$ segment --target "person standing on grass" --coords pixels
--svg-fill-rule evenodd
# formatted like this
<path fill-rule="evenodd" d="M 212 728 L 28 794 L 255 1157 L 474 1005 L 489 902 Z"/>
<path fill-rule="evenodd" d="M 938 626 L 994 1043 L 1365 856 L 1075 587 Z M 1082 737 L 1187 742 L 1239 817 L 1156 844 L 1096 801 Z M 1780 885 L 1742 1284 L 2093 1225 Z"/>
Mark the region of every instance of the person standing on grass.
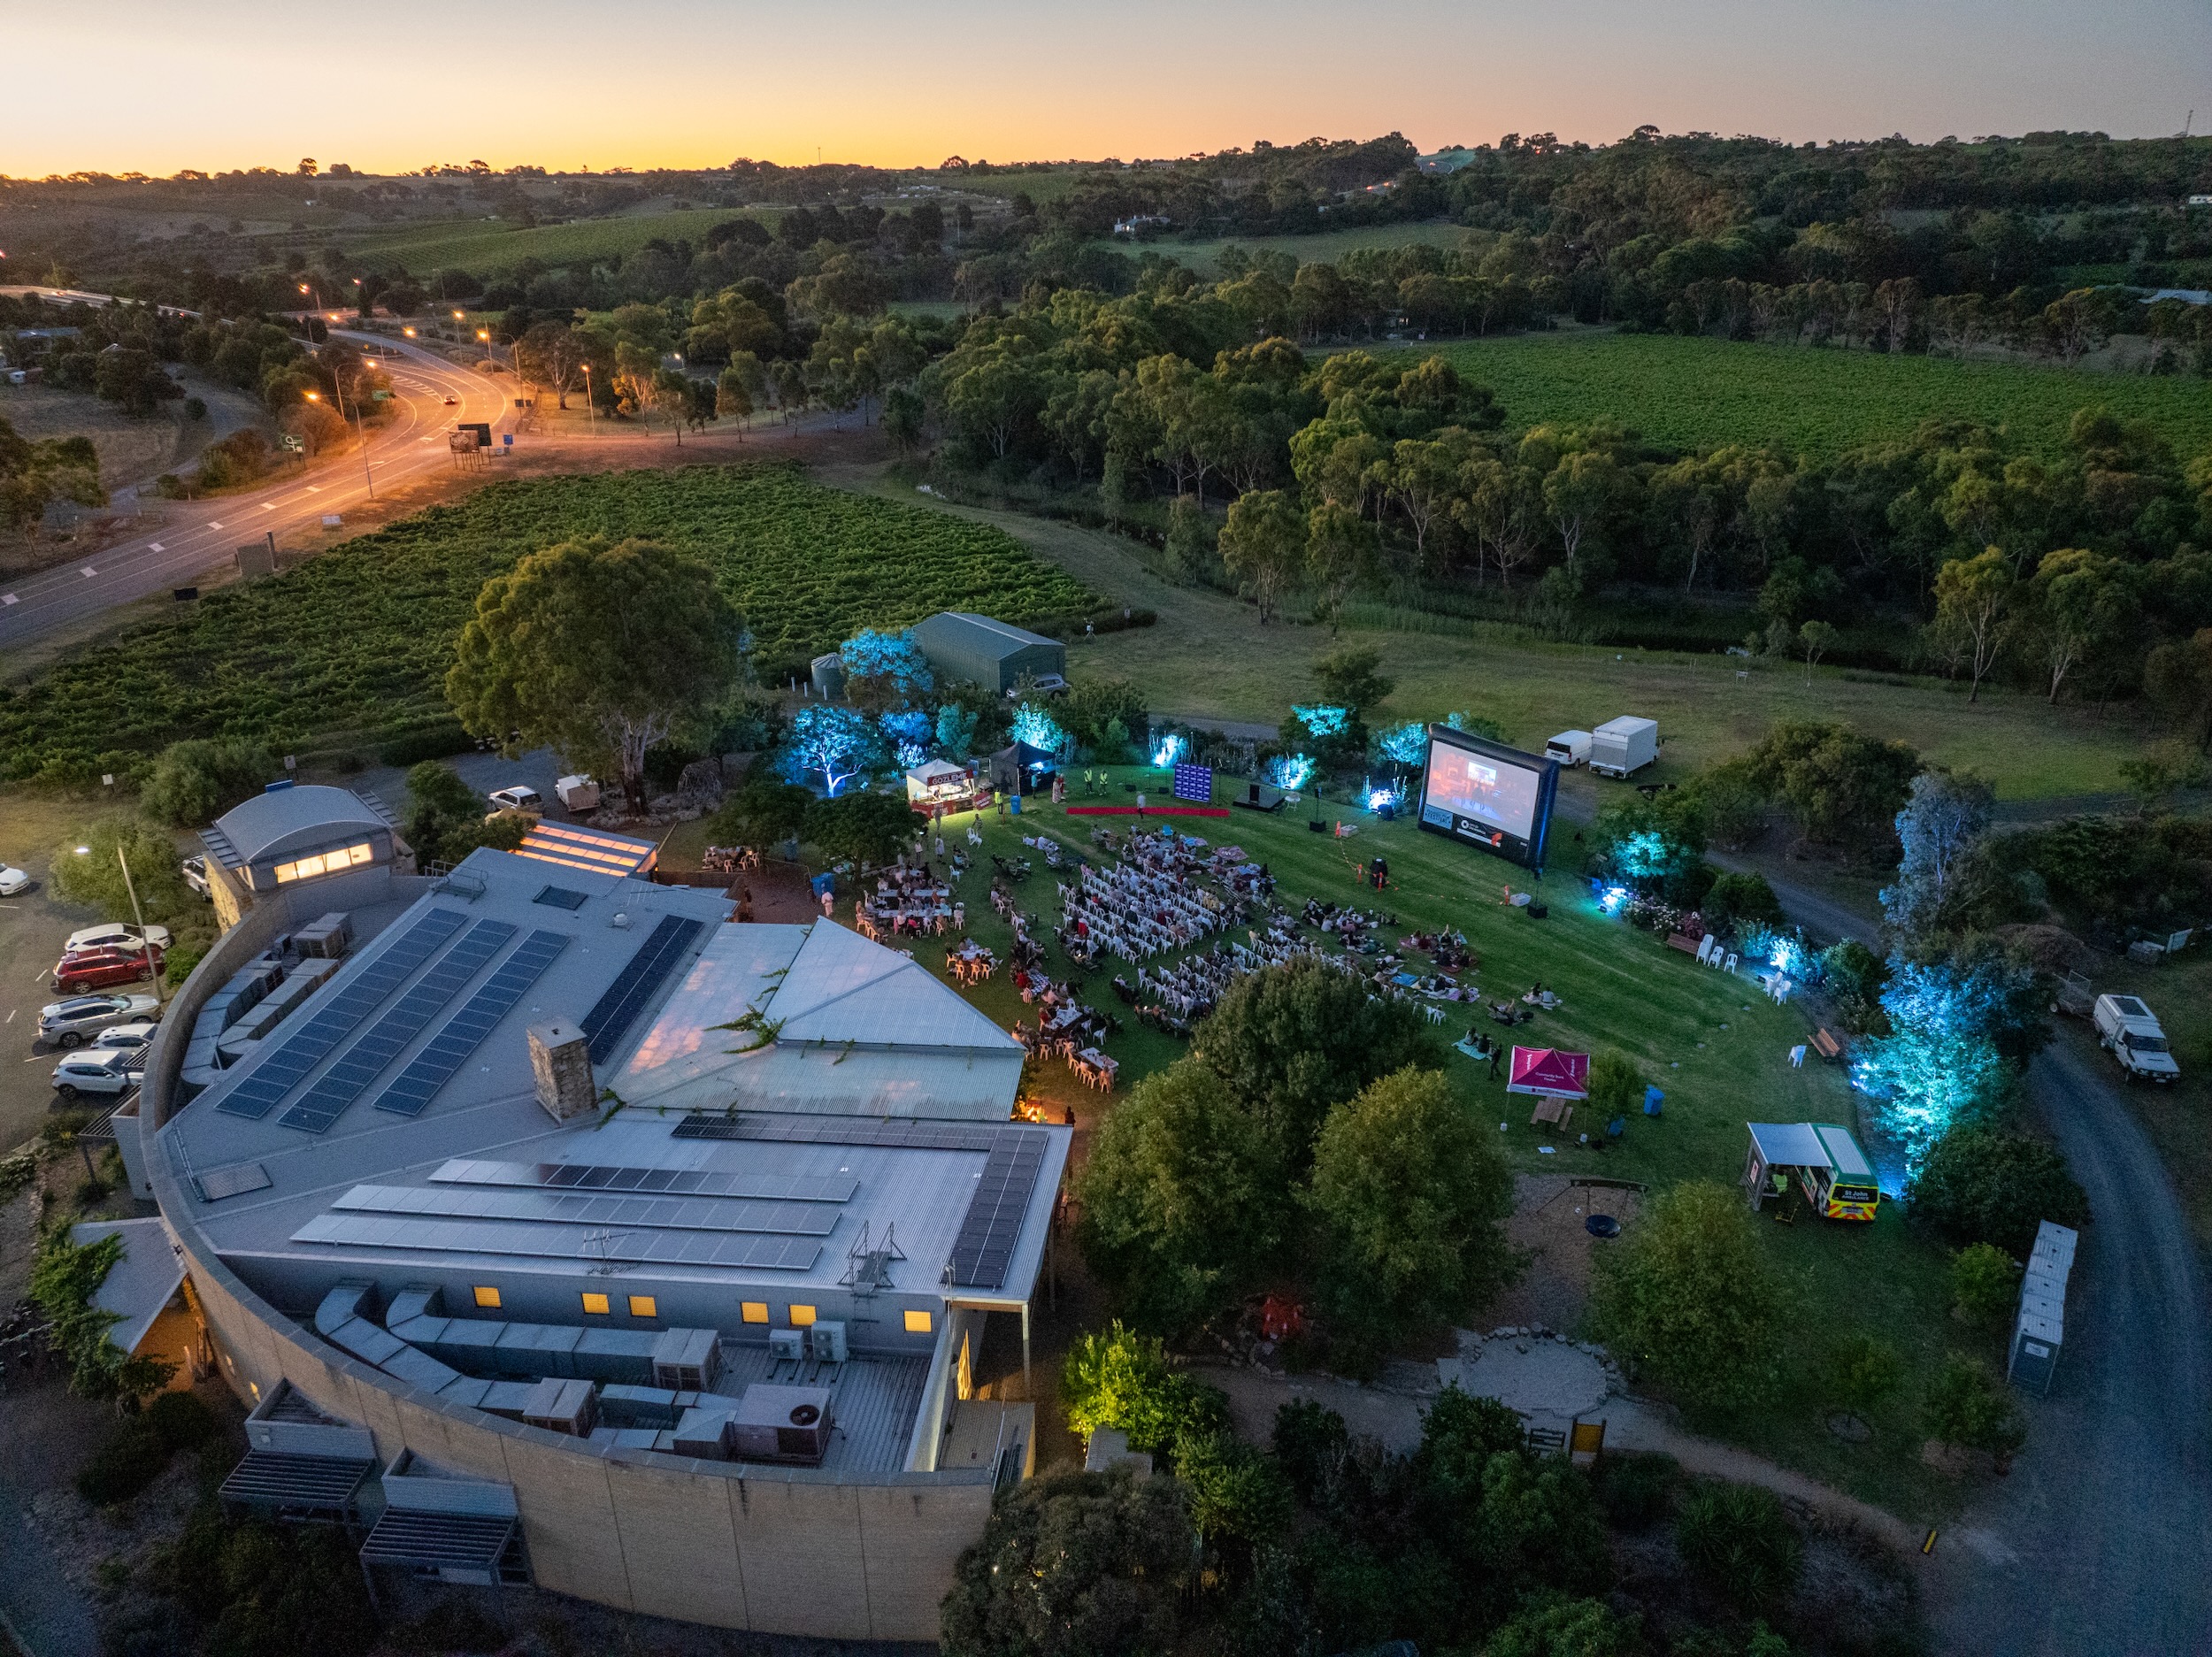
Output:
<path fill-rule="evenodd" d="M 1504 1054 L 1504 1045 L 1501 1042 L 1493 1044 L 1489 1056 L 1490 1079 L 1499 1079 L 1500 1066 Z"/>

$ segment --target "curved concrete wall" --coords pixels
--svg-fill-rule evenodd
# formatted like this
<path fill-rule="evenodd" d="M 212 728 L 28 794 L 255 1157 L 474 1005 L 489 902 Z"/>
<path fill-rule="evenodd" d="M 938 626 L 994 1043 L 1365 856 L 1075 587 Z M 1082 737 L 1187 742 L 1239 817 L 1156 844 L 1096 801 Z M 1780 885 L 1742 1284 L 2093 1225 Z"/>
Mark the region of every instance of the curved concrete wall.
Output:
<path fill-rule="evenodd" d="M 179 1178 L 155 1136 L 170 1114 L 185 1032 L 213 988 L 296 921 L 276 903 L 257 909 L 219 942 L 180 990 L 150 1053 L 140 1125 L 148 1175 L 183 1256 L 227 1384 L 250 1408 L 284 1379 L 326 1412 L 368 1427 L 387 1465 L 404 1447 L 443 1468 L 513 1486 L 535 1583 L 541 1587 L 632 1611 L 733 1629 L 828 1638 L 935 1641 L 939 1607 L 961 1552 L 982 1534 L 994 1490 L 989 1469 L 890 1475 L 857 1484 L 814 1469 L 746 1467 L 634 1451 L 602 1454 L 580 1441 L 439 1400 L 349 1357 L 271 1306 L 213 1254 L 192 1222 Z"/>

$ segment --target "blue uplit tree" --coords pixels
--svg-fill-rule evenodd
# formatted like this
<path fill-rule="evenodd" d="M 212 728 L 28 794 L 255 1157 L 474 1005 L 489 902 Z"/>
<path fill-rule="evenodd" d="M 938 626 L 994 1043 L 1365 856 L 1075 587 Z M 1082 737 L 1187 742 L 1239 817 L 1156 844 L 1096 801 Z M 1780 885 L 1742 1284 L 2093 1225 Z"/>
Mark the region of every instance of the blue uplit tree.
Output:
<path fill-rule="evenodd" d="M 1904 1147 L 1909 1168 L 1916 1170 L 1929 1147 L 1955 1122 L 1986 1115 L 2005 1101 L 2021 1062 L 2048 1039 L 2042 1009 L 2048 993 L 2033 971 L 2010 962 L 1995 947 L 1984 946 L 1956 956 L 1922 963 L 1893 957 L 1890 981 L 1879 998 L 1892 1033 L 1863 1042 L 1854 1064 L 1854 1084 L 1879 1101 L 1883 1125 Z"/>
<path fill-rule="evenodd" d="M 920 764 L 928 756 L 928 747 L 935 733 L 935 725 L 927 714 L 918 710 L 899 710 L 881 715 L 878 723 L 885 743 L 902 769 Z"/>
<path fill-rule="evenodd" d="M 1327 704 L 1300 705 L 1293 704 L 1293 714 L 1308 734 L 1318 741 L 1343 734 L 1349 727 L 1353 710 L 1347 707 Z"/>
<path fill-rule="evenodd" d="M 895 633 L 864 630 L 841 645 L 839 654 L 847 678 L 849 695 L 864 704 L 884 707 L 912 703 L 933 688 L 933 675 L 911 631 Z"/>
<path fill-rule="evenodd" d="M 792 721 L 786 750 L 787 767 L 799 780 L 819 778 L 827 795 L 834 797 L 844 785 L 864 774 L 879 760 L 883 748 L 876 725 L 863 714 L 850 708 L 814 703 L 803 707 Z"/>
<path fill-rule="evenodd" d="M 1401 765 L 1414 766 L 1421 764 L 1426 757 L 1428 740 L 1428 725 L 1422 721 L 1413 720 L 1386 729 L 1377 739 L 1377 748 L 1382 757 Z"/>
<path fill-rule="evenodd" d="M 1187 740 L 1179 733 L 1170 732 L 1159 737 L 1153 748 L 1151 762 L 1156 768 L 1165 770 L 1176 764 L 1188 748 Z"/>
<path fill-rule="evenodd" d="M 1271 786 L 1288 793 L 1294 793 L 1303 788 L 1315 772 L 1315 761 L 1304 753 L 1275 756 L 1266 763 L 1265 779 Z"/>
<path fill-rule="evenodd" d="M 1025 702 L 1018 709 L 1011 724 L 1012 740 L 1033 748 L 1056 756 L 1061 755 L 1070 743 L 1070 736 L 1041 705 Z"/>
<path fill-rule="evenodd" d="M 948 756 L 956 760 L 965 760 L 971 752 L 978 723 L 978 713 L 957 703 L 949 702 L 939 709 L 933 726 L 936 742 Z"/>
<path fill-rule="evenodd" d="M 1960 868 L 1971 848 L 1987 826 L 1993 795 L 1990 785 L 1978 778 L 1925 770 L 1913 779 L 1909 802 L 1894 820 L 1902 854 L 1896 882 L 1879 894 L 1889 926 L 1903 940 L 1917 939 L 1941 927 L 1946 902 L 1955 894 Z"/>

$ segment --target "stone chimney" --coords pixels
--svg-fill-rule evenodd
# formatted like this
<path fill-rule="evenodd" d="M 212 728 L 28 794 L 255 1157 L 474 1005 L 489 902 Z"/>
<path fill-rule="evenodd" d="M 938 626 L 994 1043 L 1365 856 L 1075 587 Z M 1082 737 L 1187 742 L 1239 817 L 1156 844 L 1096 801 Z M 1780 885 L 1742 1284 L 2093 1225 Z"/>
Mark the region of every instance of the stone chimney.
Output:
<path fill-rule="evenodd" d="M 556 1121 L 565 1122 L 596 1109 L 596 1091 L 588 1041 L 580 1028 L 562 1021 L 530 1026 L 526 1033 L 538 1101 Z"/>

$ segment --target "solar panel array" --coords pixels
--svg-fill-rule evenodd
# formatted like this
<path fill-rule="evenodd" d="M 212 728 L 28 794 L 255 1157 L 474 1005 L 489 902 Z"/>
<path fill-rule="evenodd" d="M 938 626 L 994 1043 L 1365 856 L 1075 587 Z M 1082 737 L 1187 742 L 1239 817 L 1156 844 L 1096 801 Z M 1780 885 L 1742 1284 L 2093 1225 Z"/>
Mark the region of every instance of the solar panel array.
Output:
<path fill-rule="evenodd" d="M 534 930 L 374 1101 L 376 1109 L 410 1116 L 419 1114 L 568 944 L 568 935 L 547 930 Z"/>
<path fill-rule="evenodd" d="M 1002 1285 L 1044 1162 L 1049 1136 L 1034 1129 L 938 1122 L 822 1117 L 753 1117 L 693 1113 L 671 1132 L 672 1138 L 840 1144 L 899 1148 L 986 1152 L 987 1162 L 951 1253 L 952 1283 L 962 1286 L 995 1289 Z"/>
<path fill-rule="evenodd" d="M 356 1098 L 426 1027 L 430 1021 L 511 939 L 518 928 L 502 921 L 478 922 L 387 1012 L 351 1045 L 280 1119 L 280 1125 L 311 1133 L 325 1132 Z"/>
<path fill-rule="evenodd" d="M 1022 1129 L 934 1121 L 822 1116 L 768 1118 L 693 1112 L 672 1131 L 672 1138 L 848 1145 L 895 1148 L 992 1152 L 1005 1135 L 1043 1138 Z"/>
<path fill-rule="evenodd" d="M 471 1219 L 542 1221 L 577 1225 L 621 1225 L 663 1230 L 745 1232 L 793 1236 L 827 1237 L 837 1224 L 841 1210 L 833 1205 L 713 1198 L 621 1196 L 536 1190 L 453 1186 L 415 1187 L 363 1185 L 352 1188 L 332 1205 L 333 1210 Z"/>
<path fill-rule="evenodd" d="M 219 1111 L 257 1120 L 265 1116 L 357 1025 L 420 967 L 438 947 L 466 922 L 466 915 L 457 910 L 434 909 L 373 957 L 295 1034 L 265 1058 L 219 1102 Z"/>
<path fill-rule="evenodd" d="M 273 1183 L 265 1167 L 259 1162 L 249 1162 L 211 1170 L 198 1181 L 202 1199 L 211 1203 L 268 1187 Z"/>
<path fill-rule="evenodd" d="M 291 1235 L 290 1241 L 377 1248 L 561 1259 L 582 1262 L 700 1266 L 807 1272 L 820 1256 L 821 1245 L 810 1238 L 734 1232 L 657 1231 L 610 1232 L 557 1223 L 524 1223 L 329 1212 L 317 1216 Z"/>
<path fill-rule="evenodd" d="M 807 1176 L 569 1163 L 532 1163 L 458 1158 L 449 1160 L 428 1177 L 434 1183 L 751 1198 L 781 1201 L 840 1203 L 849 1201 L 859 1187 L 858 1180 L 849 1176 Z"/>
<path fill-rule="evenodd" d="M 580 1022 L 590 1057 L 596 1065 L 607 1063 L 633 1021 L 677 964 L 692 939 L 704 929 L 704 922 L 671 915 L 664 917 L 618 977 Z"/>
<path fill-rule="evenodd" d="M 956 1285 L 995 1289 L 1003 1285 L 1042 1164 L 1046 1147 L 1045 1135 L 1009 1132 L 990 1154 L 950 1254 L 951 1281 Z"/>

